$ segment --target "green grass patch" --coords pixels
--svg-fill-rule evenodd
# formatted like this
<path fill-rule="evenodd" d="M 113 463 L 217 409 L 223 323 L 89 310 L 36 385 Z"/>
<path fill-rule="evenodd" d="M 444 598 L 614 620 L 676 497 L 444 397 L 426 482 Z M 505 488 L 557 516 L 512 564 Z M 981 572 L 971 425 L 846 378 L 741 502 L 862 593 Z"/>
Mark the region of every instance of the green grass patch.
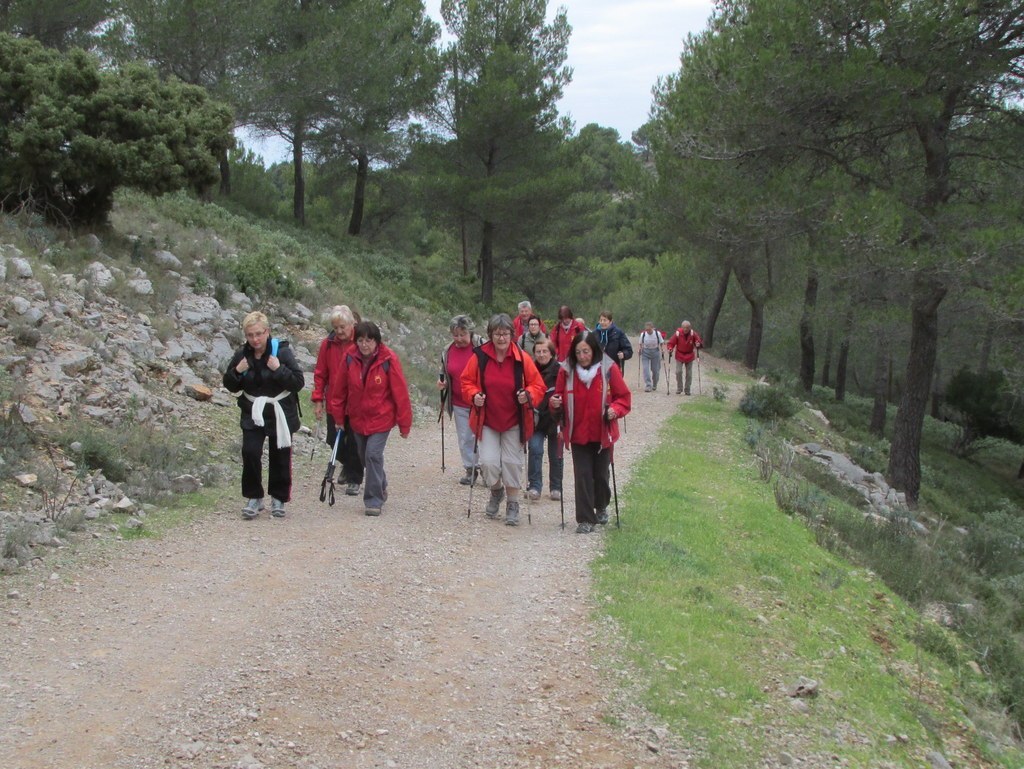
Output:
<path fill-rule="evenodd" d="M 700 746 L 696 765 L 715 768 L 773 765 L 782 749 L 812 765 L 835 765 L 834 755 L 850 766 L 918 766 L 927 750 L 944 750 L 949 758 L 959 753 L 958 741 L 946 738 L 962 733 L 966 726 L 951 689 L 956 676 L 949 663 L 913 644 L 923 624 L 918 615 L 874 576 L 816 545 L 814 533 L 799 519 L 778 511 L 770 486 L 760 482 L 743 437 L 746 420 L 729 405 L 708 399 L 698 401 L 667 423 L 662 446 L 643 461 L 626 492 L 622 528 L 608 532 L 605 554 L 595 565 L 596 591 L 605 599 L 601 608 L 619 624 L 627 639 L 627 653 L 646 678 L 646 705 L 689 745 Z M 818 680 L 821 692 L 800 713 L 784 690 L 801 676 Z M 937 635 L 930 631 L 927 642 L 947 659 L 957 657 Z M 891 739 L 906 734 L 907 742 Z"/>

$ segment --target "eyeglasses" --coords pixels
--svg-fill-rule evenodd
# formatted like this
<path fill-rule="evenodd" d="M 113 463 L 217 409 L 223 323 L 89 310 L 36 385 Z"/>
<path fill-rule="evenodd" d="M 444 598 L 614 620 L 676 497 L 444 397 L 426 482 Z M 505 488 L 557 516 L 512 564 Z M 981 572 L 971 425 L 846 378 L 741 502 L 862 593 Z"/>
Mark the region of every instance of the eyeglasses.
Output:
<path fill-rule="evenodd" d="M 501 331 L 494 331 L 492 334 L 493 337 L 511 337 L 511 331 L 507 330 L 503 330 Z"/>

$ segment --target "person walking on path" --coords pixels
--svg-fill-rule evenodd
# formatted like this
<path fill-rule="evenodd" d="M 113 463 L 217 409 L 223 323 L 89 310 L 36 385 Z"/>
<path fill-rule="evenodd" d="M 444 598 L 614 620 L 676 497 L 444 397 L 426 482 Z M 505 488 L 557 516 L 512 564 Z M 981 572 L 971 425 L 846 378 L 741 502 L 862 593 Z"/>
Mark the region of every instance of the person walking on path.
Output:
<path fill-rule="evenodd" d="M 327 424 L 326 444 L 333 447 L 338 426 L 326 408 L 327 395 L 331 377 L 340 371 L 344 355 L 354 347 L 354 329 L 358 315 L 345 305 L 338 305 L 333 308 L 329 317 L 332 330 L 321 343 L 314 372 L 314 384 L 311 399 L 313 403 L 315 419 L 320 420 L 326 412 Z M 356 496 L 363 481 L 364 470 L 353 433 L 349 424 L 343 424 L 344 431 L 337 456 L 341 464 L 341 477 L 346 486 L 346 495 Z"/>
<path fill-rule="evenodd" d="M 547 332 L 546 326 L 536 313 L 534 313 L 531 302 L 524 300 L 518 303 L 518 311 L 516 316 L 513 320 L 513 330 L 514 334 L 513 339 L 518 340 L 528 329 L 528 322 L 531 317 L 535 316 L 539 319 L 540 330 L 545 333 Z"/>
<path fill-rule="evenodd" d="M 472 332 L 474 322 L 466 315 L 457 315 L 452 320 L 449 326 L 453 341 L 441 352 L 441 366 L 438 382 L 438 389 L 443 393 L 444 407 L 449 417 L 454 418 L 460 454 L 465 473 L 458 483 L 469 486 L 477 467 L 477 454 L 475 446 L 475 437 L 470 426 L 470 404 L 463 396 L 461 381 L 461 375 L 475 348 L 484 342 L 479 335 Z"/>
<path fill-rule="evenodd" d="M 558 422 L 550 413 L 549 400 L 554 391 L 560 366 L 555 358 L 555 347 L 552 341 L 546 339 L 534 347 L 534 359 L 538 370 L 545 383 L 545 393 L 537 412 L 538 416 L 533 434 L 529 441 L 527 482 L 528 488 L 527 495 L 532 500 L 540 499 L 543 488 L 543 467 L 544 446 L 546 440 L 549 469 L 549 495 L 552 500 L 560 500 L 562 495 L 563 461 L 557 444 Z"/>
<path fill-rule="evenodd" d="M 701 337 L 692 327 L 690 321 L 684 320 L 666 344 L 667 349 L 674 352 L 675 364 L 676 394 L 691 395 L 692 373 L 693 362 L 699 354 L 699 350 L 703 345 Z M 685 384 L 682 376 L 685 368 Z"/>
<path fill-rule="evenodd" d="M 379 516 L 388 495 L 388 484 L 384 466 L 384 450 L 391 431 L 397 425 L 402 438 L 408 438 L 412 423 L 412 412 L 407 383 L 398 356 L 383 343 L 378 325 L 362 320 L 355 327 L 355 348 L 346 353 L 341 374 L 330 382 L 328 407 L 338 424 L 348 418 L 365 471 L 363 500 L 366 516 Z"/>
<path fill-rule="evenodd" d="M 580 320 L 575 318 L 571 308 L 564 305 L 558 309 L 558 322 L 549 336 L 556 346 L 556 358 L 558 362 L 564 361 L 570 352 L 574 339 L 580 334 L 586 332 L 586 327 Z"/>
<path fill-rule="evenodd" d="M 625 333 L 614 324 L 611 311 L 605 310 L 600 313 L 598 324 L 598 328 L 594 331 L 602 351 L 618 364 L 621 373 L 624 369 L 625 361 L 630 359 L 633 354 L 633 349 Z"/>
<path fill-rule="evenodd" d="M 471 424 L 478 441 L 479 461 L 484 484 L 492 491 L 484 512 L 490 518 L 497 518 L 501 501 L 507 497 L 504 522 L 512 527 L 518 525 L 520 508 L 519 499 L 524 449 L 532 435 L 534 426 L 533 411 L 540 404 L 544 394 L 545 385 L 532 359 L 513 343 L 513 322 L 506 313 L 492 316 L 487 327 L 488 341 L 478 348 L 468 362 L 461 377 L 464 398 L 472 404 Z"/>
<path fill-rule="evenodd" d="M 647 321 L 644 330 L 639 337 L 639 343 L 641 354 L 642 369 L 645 388 L 645 392 L 657 391 L 660 376 L 661 360 L 665 345 L 664 335 L 655 327 L 652 321 Z"/>
<path fill-rule="evenodd" d="M 595 526 L 608 523 L 608 507 L 612 495 L 609 478 L 613 447 L 619 436 L 618 420 L 627 415 L 631 408 L 631 393 L 617 364 L 606 354 L 602 354 L 595 333 L 591 332 L 575 343 L 569 357 L 560 367 L 550 408 L 562 417 L 564 440 L 570 444 L 573 461 L 577 533 L 591 533 Z"/>
<path fill-rule="evenodd" d="M 268 318 L 261 312 L 250 312 L 244 319 L 242 327 L 246 341 L 233 355 L 223 376 L 223 385 L 230 392 L 237 394 L 242 434 L 242 466 L 241 489 L 247 500 L 241 515 L 246 520 L 255 519 L 264 508 L 264 486 L 262 482 L 262 459 L 264 442 L 269 438 L 268 481 L 266 489 L 272 495 L 271 516 L 285 517 L 285 504 L 290 501 L 292 481 L 291 460 L 292 434 L 300 427 L 298 395 L 305 385 L 304 375 L 287 341 L 271 339 Z"/>
<path fill-rule="evenodd" d="M 540 320 L 537 316 L 531 315 L 527 323 L 527 328 L 526 332 L 517 338 L 517 342 L 521 349 L 528 355 L 533 356 L 537 344 L 547 339 L 546 334 L 541 329 L 541 324 Z"/>

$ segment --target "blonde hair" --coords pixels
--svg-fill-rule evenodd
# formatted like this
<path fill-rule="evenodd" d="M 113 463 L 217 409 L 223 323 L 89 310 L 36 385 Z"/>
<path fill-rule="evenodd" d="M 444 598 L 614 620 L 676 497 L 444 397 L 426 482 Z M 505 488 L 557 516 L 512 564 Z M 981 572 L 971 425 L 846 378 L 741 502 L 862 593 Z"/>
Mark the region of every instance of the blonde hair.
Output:
<path fill-rule="evenodd" d="M 253 311 L 246 315 L 242 323 L 242 329 L 245 330 L 251 327 L 259 324 L 264 326 L 269 332 L 270 328 L 269 320 L 263 312 L 257 311 Z"/>
<path fill-rule="evenodd" d="M 348 324 L 355 324 L 355 319 L 351 310 L 347 305 L 337 305 L 332 308 L 328 317 L 328 322 L 332 327 L 337 320 Z"/>

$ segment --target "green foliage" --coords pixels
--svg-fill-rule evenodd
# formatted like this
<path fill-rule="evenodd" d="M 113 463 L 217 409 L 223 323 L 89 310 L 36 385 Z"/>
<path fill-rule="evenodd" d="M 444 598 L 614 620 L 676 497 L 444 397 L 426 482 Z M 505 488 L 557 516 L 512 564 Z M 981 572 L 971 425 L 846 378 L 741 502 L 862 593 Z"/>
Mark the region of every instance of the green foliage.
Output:
<path fill-rule="evenodd" d="M 89 468 L 102 470 L 105 477 L 114 482 L 127 481 L 129 469 L 125 456 L 123 446 L 116 431 L 106 429 L 81 421 L 72 429 L 68 429 L 58 438 L 64 449 L 79 464 Z"/>
<path fill-rule="evenodd" d="M 96 32 L 103 22 L 109 19 L 113 11 L 113 3 L 109 0 L 6 0 L 0 6 L 4 12 L 0 14 L 0 31 L 23 37 L 31 37 L 48 47 L 65 50 L 73 46 L 88 48 L 94 45 Z"/>
<path fill-rule="evenodd" d="M 1017 441 L 1021 440 L 1020 416 L 1014 414 L 1014 400 L 1010 395 L 1005 375 L 1002 371 L 975 372 L 963 367 L 951 379 L 946 388 L 944 404 L 953 420 L 962 428 L 953 445 L 954 452 L 959 456 L 966 456 L 976 448 L 976 442 L 983 437 L 994 437 Z"/>
<path fill-rule="evenodd" d="M 0 199 L 5 209 L 24 208 L 43 213 L 50 219 L 80 223 L 104 223 L 120 186 L 158 194 L 182 188 L 204 189 L 218 178 L 215 154 L 230 146 L 232 118 L 227 109 L 211 101 L 202 89 L 175 81 L 161 81 L 153 71 L 136 64 L 117 71 L 101 70 L 94 58 L 76 48 L 63 55 L 35 43 L 0 34 L 0 166 Z"/>
<path fill-rule="evenodd" d="M 36 439 L 34 433 L 24 422 L 18 407 L 20 400 L 10 376 L 6 370 L 0 368 L 0 480 L 13 476 L 22 470 L 22 465 L 31 455 Z"/>
<path fill-rule="evenodd" d="M 1001 509 L 984 514 L 978 524 L 971 529 L 964 544 L 964 549 L 974 565 L 983 573 L 992 577 L 1024 577 L 1024 512 L 1006 502 Z"/>
<path fill-rule="evenodd" d="M 282 271 L 281 266 L 282 261 L 281 256 L 270 248 L 264 247 L 240 256 L 231 266 L 231 272 L 240 291 L 261 296 L 294 298 L 297 288 L 294 279 Z"/>
<path fill-rule="evenodd" d="M 798 407 L 797 403 L 780 388 L 756 384 L 748 387 L 738 406 L 740 412 L 748 417 L 764 421 L 785 420 L 796 414 Z"/>

